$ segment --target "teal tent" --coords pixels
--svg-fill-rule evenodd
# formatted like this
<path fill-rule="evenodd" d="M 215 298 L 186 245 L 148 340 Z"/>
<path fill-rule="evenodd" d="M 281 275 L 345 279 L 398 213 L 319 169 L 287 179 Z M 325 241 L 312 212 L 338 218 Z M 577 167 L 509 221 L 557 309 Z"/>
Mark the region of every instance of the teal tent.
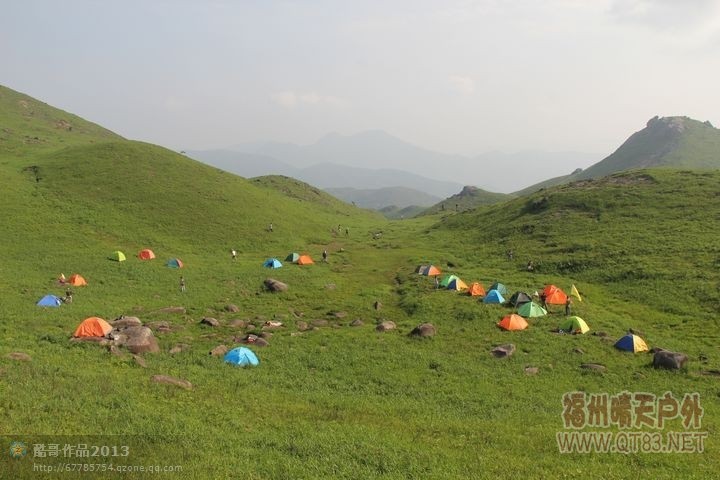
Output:
<path fill-rule="evenodd" d="M 183 263 L 180 259 L 176 258 L 171 258 L 173 259 L 169 259 L 166 263 L 166 267 L 167 266 L 171 268 L 183 268 Z"/>
<path fill-rule="evenodd" d="M 497 282 L 490 286 L 490 290 L 496 290 L 502 295 L 506 295 L 509 293 L 505 285 L 501 283 Z"/>
<path fill-rule="evenodd" d="M 257 366 L 259 363 L 257 356 L 249 349 L 245 347 L 238 347 L 232 350 L 231 350 L 225 354 L 224 359 L 225 362 L 240 366 Z"/>
<path fill-rule="evenodd" d="M 483 300 L 483 303 L 497 304 L 501 304 L 505 302 L 505 300 L 498 290 L 492 289 L 486 293 L 486 295 Z"/>
<path fill-rule="evenodd" d="M 62 304 L 62 300 L 56 296 L 51 294 L 48 294 L 38 301 L 36 305 L 40 306 L 51 307 L 58 307 Z"/>
<path fill-rule="evenodd" d="M 274 258 L 268 258 L 263 264 L 264 267 L 270 268 L 274 269 L 282 267 L 282 264 L 278 259 Z"/>
<path fill-rule="evenodd" d="M 293 253 L 295 252 L 291 253 L 285 258 L 285 261 L 293 263 L 297 263 L 300 257 L 301 256 L 297 253 Z"/>

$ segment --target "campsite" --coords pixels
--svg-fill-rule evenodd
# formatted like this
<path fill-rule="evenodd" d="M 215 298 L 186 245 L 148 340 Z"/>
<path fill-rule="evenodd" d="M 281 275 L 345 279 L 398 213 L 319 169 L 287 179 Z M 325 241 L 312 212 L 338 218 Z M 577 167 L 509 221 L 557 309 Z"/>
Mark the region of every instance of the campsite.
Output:
<path fill-rule="evenodd" d="M 709 240 L 720 237 L 720 205 L 720 171 L 679 169 L 634 170 L 548 188 L 492 205 L 395 221 L 342 202 L 309 185 L 283 176 L 251 181 L 155 145 L 124 139 L 103 128 L 2 86 L 0 111 L 8 130 L 0 147 L 6 213 L 0 222 L 0 302 L 4 307 L 0 330 L 0 435 L 3 441 L 56 444 L 66 438 L 126 441 L 138 463 L 182 465 L 184 478 L 313 478 L 637 478 L 711 478 L 720 466 L 717 442 L 720 413 L 720 362 L 718 325 L 720 248 Z M 556 435 L 567 431 L 566 400 L 574 393 L 615 396 L 625 392 L 698 397 L 697 426 L 684 427 L 680 409 L 663 430 L 638 427 L 634 430 L 707 434 L 706 442 L 682 453 L 561 453 Z M 21 479 L 29 460 L 4 455 L 1 470 Z M 686 356 L 678 369 L 656 360 L 654 347 Z M 73 302 L 61 301 L 70 283 L 63 272 L 72 275 Z M 60 118 L 73 123 L 73 130 L 56 128 Z M 572 315 L 564 315 L 567 296 L 572 300 Z M 621 431 L 613 425 L 587 431 Z"/>

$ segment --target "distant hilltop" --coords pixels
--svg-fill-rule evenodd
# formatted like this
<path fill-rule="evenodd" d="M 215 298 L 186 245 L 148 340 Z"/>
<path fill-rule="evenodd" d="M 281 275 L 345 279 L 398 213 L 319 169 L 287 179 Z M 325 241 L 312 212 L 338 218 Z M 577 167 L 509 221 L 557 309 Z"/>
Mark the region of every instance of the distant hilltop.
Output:
<path fill-rule="evenodd" d="M 519 195 L 524 195 L 540 189 L 573 181 L 603 177 L 613 173 L 627 170 L 660 167 L 700 169 L 720 169 L 720 131 L 708 121 L 703 122 L 684 116 L 675 116 L 663 117 L 655 116 L 648 121 L 645 128 L 633 134 L 614 152 L 606 158 L 584 170 L 577 170 L 569 175 L 555 178 L 539 183 L 515 193 Z"/>

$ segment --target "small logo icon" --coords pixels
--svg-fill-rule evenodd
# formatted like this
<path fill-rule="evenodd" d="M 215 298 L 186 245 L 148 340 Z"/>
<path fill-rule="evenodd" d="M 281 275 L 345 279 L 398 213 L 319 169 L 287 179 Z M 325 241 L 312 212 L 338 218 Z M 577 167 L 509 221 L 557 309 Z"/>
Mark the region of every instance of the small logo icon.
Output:
<path fill-rule="evenodd" d="M 25 443 L 17 441 L 15 441 L 10 444 L 9 452 L 11 457 L 16 459 L 25 457 L 27 454 L 27 447 Z"/>

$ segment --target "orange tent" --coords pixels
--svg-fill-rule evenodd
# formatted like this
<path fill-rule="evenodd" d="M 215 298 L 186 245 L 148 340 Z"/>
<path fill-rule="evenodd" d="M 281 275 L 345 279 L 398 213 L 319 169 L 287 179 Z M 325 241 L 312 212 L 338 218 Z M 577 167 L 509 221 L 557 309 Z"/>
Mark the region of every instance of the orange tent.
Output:
<path fill-rule="evenodd" d="M 153 251 L 149 249 L 144 249 L 139 252 L 138 257 L 139 259 L 144 260 L 154 259 L 155 255 Z"/>
<path fill-rule="evenodd" d="M 75 337 L 104 337 L 112 330 L 112 326 L 110 325 L 103 319 L 98 317 L 89 317 L 84 320 L 76 329 L 73 335 Z"/>
<path fill-rule="evenodd" d="M 86 281 L 81 275 L 77 274 L 74 274 L 69 278 L 68 283 L 73 286 L 87 286 L 87 282 Z"/>
<path fill-rule="evenodd" d="M 476 282 L 473 282 L 469 288 L 468 293 L 471 296 L 485 296 L 486 292 L 484 288 L 480 283 Z"/>
<path fill-rule="evenodd" d="M 522 317 L 515 314 L 511 314 L 504 317 L 497 325 L 501 328 L 507 330 L 522 330 L 527 328 L 528 324 L 526 320 Z"/>
<path fill-rule="evenodd" d="M 554 285 L 547 285 L 543 291 L 545 298 L 545 303 L 547 304 L 564 305 L 567 300 L 567 295 L 559 288 Z"/>
<path fill-rule="evenodd" d="M 297 263 L 299 265 L 307 265 L 314 264 L 314 262 L 310 256 L 308 255 L 301 255 L 298 260 Z"/>

